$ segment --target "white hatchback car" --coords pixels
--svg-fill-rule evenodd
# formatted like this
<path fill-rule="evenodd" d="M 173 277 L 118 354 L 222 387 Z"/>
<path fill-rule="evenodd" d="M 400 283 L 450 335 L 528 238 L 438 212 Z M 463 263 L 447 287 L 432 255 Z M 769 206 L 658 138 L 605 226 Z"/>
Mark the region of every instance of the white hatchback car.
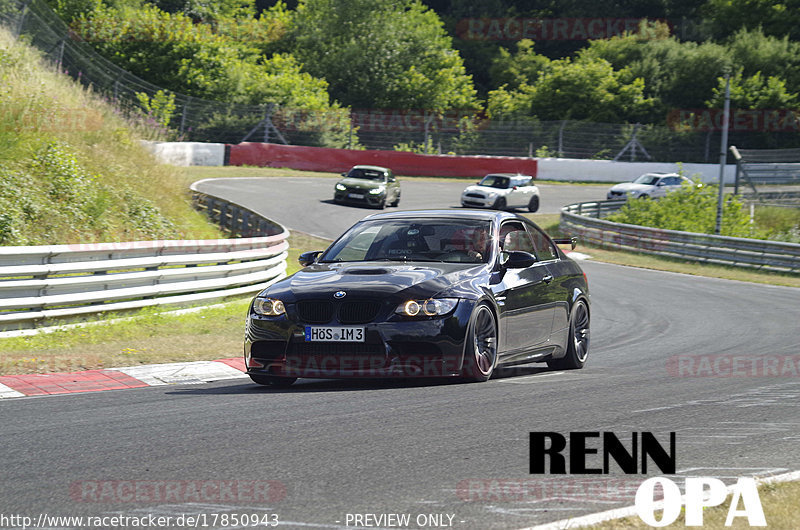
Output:
<path fill-rule="evenodd" d="M 607 199 L 642 198 L 656 198 L 665 196 L 668 192 L 672 191 L 679 190 L 684 182 L 694 186 L 693 181 L 676 173 L 647 173 L 642 175 L 632 182 L 627 182 L 614 185 L 607 194 Z"/>
<path fill-rule="evenodd" d="M 465 207 L 491 208 L 502 210 L 508 208 L 527 208 L 531 212 L 535 212 L 539 209 L 540 196 L 538 187 L 532 183 L 533 177 L 525 175 L 503 174 L 489 174 L 475 185 L 468 186 L 461 194 L 461 205 Z"/>

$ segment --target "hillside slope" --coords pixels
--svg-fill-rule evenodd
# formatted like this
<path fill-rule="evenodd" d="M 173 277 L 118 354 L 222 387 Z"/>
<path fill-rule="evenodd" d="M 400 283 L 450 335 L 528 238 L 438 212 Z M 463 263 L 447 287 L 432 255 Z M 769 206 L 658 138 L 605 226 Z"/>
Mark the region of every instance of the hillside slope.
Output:
<path fill-rule="evenodd" d="M 5 28 L 0 27 L 0 245 L 27 245 L 153 239 L 188 239 L 221 237 L 219 231 L 191 208 L 185 178 L 178 169 L 160 165 L 140 146 L 139 137 L 152 138 L 152 124 L 143 119 L 134 121 L 122 116 L 112 105 L 88 91 L 41 60 L 38 52 L 14 38 Z"/>

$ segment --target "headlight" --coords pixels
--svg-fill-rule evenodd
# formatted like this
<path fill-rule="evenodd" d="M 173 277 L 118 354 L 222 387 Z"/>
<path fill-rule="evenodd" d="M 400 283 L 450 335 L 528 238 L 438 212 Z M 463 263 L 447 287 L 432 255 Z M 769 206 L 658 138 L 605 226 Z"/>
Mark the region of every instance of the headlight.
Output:
<path fill-rule="evenodd" d="M 285 308 L 283 302 L 279 300 L 261 297 L 256 297 L 253 306 L 253 308 L 256 314 L 267 316 L 278 316 L 285 313 Z"/>
<path fill-rule="evenodd" d="M 377 188 L 371 189 L 369 192 L 369 194 L 374 195 L 378 195 L 384 193 L 385 189 L 384 187 L 379 187 Z"/>
<path fill-rule="evenodd" d="M 401 304 L 396 308 L 395 313 L 405 316 L 413 317 L 418 315 L 429 316 L 441 316 L 449 313 L 457 306 L 458 299 L 452 298 L 441 298 L 443 299 L 410 300 Z"/>
<path fill-rule="evenodd" d="M 343 184 L 339 183 L 338 182 L 335 186 L 335 189 L 341 191 L 345 191 L 348 189 Z"/>

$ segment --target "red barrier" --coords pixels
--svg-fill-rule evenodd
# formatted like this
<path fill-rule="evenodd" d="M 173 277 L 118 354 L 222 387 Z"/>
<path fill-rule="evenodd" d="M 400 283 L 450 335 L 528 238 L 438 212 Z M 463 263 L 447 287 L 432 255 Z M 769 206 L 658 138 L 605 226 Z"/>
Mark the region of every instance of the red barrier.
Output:
<path fill-rule="evenodd" d="M 366 164 L 391 168 L 397 175 L 425 176 L 481 177 L 489 173 L 518 173 L 537 177 L 537 160 L 532 158 L 512 157 L 425 155 L 407 152 L 371 150 L 352 150 L 260 143 L 244 143 L 230 146 L 230 165 L 247 165 L 267 167 L 285 167 L 300 170 L 334 172 L 343 172 L 355 165 Z"/>

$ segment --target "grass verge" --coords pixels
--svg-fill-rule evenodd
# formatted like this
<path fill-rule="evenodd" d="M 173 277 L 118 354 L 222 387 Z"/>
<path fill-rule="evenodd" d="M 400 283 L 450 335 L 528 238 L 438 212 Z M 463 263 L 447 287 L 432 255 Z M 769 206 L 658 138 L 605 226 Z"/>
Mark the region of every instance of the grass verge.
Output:
<path fill-rule="evenodd" d="M 797 514 L 798 502 L 800 495 L 800 482 L 787 482 L 783 483 L 763 485 L 758 489 L 768 528 L 789 530 L 798 528 Z M 737 529 L 751 528 L 747 522 L 747 518 L 739 517 L 735 518 L 731 526 L 725 526 L 728 509 L 731 500 L 730 495 L 727 500 L 720 506 L 705 509 L 703 513 L 703 528 L 708 530 Z M 589 527 L 600 530 L 647 529 L 653 528 L 644 523 L 637 517 L 631 517 L 607 522 Z M 684 518 L 682 514 L 673 524 L 661 528 L 670 529 L 686 529 Z"/>

